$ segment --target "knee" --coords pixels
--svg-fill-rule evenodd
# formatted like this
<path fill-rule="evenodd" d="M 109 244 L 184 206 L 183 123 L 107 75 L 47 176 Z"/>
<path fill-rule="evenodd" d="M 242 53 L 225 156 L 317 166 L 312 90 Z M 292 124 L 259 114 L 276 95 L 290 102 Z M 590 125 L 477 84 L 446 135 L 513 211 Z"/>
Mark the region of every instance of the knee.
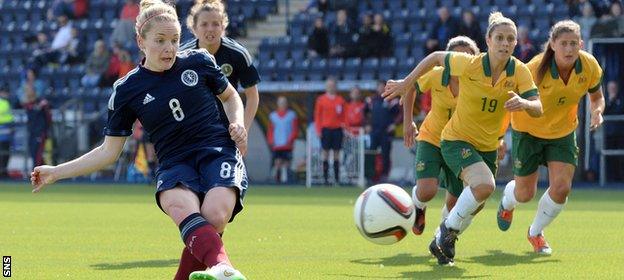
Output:
<path fill-rule="evenodd" d="M 190 209 L 186 205 L 186 204 L 179 200 L 173 199 L 169 200 L 161 200 L 161 205 L 164 211 L 173 219 L 175 223 L 179 225 L 184 219 L 193 213 L 198 212 Z"/>
<path fill-rule="evenodd" d="M 557 181 L 550 185 L 550 191 L 553 196 L 561 199 L 565 199 L 569 194 L 571 190 L 571 183 L 563 181 Z"/>
<path fill-rule="evenodd" d="M 525 203 L 528 202 L 534 198 L 536 192 L 535 188 L 518 188 L 518 186 L 516 186 L 515 192 L 516 200 L 521 203 Z"/>
<path fill-rule="evenodd" d="M 226 226 L 229 221 L 231 214 L 226 211 L 218 209 L 212 209 L 204 211 L 202 210 L 202 215 L 217 231 L 218 232 L 223 232 Z"/>
<path fill-rule="evenodd" d="M 426 182 L 418 184 L 417 191 L 418 199 L 423 202 L 427 202 L 434 198 L 437 193 L 438 188 L 438 184 L 434 182 Z"/>

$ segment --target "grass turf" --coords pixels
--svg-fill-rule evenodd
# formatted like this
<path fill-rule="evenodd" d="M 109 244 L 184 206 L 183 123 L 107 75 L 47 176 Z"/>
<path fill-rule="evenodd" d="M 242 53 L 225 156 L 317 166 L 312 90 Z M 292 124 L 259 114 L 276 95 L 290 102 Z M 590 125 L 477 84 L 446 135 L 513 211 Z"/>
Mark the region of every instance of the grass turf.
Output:
<path fill-rule="evenodd" d="M 458 242 L 455 267 L 439 267 L 426 249 L 440 217 L 441 194 L 430 204 L 427 216 L 428 223 L 423 236 L 410 235 L 396 245 L 382 246 L 367 242 L 358 233 L 352 220 L 353 203 L 361 190 L 356 188 L 272 188 L 254 187 L 248 192 L 245 209 L 226 230 L 224 241 L 234 265 L 250 279 L 437 279 L 449 278 L 564 279 L 614 279 L 624 277 L 623 205 L 624 191 L 588 190 L 574 190 L 564 211 L 546 231 L 546 236 L 554 251 L 551 257 L 535 257 L 525 236 L 534 215 L 537 200 L 519 207 L 514 214 L 514 222 L 508 232 L 501 232 L 497 229 L 495 215 L 501 193 L 496 193 Z M 154 204 L 153 187 L 138 185 L 97 185 L 61 184 L 50 187 L 38 194 L 31 194 L 28 185 L 2 183 L 0 187 L 0 254 L 12 256 L 12 279 L 173 279 L 182 245 L 177 228 Z"/>

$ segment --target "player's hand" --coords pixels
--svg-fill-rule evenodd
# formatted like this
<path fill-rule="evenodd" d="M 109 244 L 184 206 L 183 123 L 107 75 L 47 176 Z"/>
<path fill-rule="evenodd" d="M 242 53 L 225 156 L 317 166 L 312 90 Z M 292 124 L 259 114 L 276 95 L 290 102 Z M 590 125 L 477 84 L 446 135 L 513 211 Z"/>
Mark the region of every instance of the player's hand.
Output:
<path fill-rule="evenodd" d="M 526 106 L 526 100 L 522 98 L 514 92 L 513 91 L 509 91 L 508 93 L 510 97 L 510 99 L 506 101 L 504 106 L 506 110 L 512 112 L 524 110 Z"/>
<path fill-rule="evenodd" d="M 398 96 L 402 96 L 406 93 L 407 93 L 409 89 L 409 85 L 403 80 L 388 80 L 385 86 L 384 91 L 381 96 L 387 101 L 388 101 Z"/>
<path fill-rule="evenodd" d="M 54 184 L 58 179 L 54 172 L 54 166 L 44 165 L 35 167 L 31 174 L 31 183 L 33 186 L 32 192 L 35 193 L 39 192 L 47 185 Z"/>
<path fill-rule="evenodd" d="M 498 146 L 497 160 L 500 161 L 504 159 L 506 155 L 507 150 L 507 146 L 505 141 L 501 140 L 500 143 L 499 148 Z"/>
<path fill-rule="evenodd" d="M 236 144 L 241 153 L 241 154 L 246 155 L 247 151 L 247 133 L 245 129 L 242 125 L 235 123 L 231 123 L 229 126 L 229 131 L 231 138 Z"/>
<path fill-rule="evenodd" d="M 404 141 L 404 145 L 408 148 L 412 148 L 414 144 L 415 140 L 415 138 L 418 134 L 418 130 L 416 124 L 412 121 L 411 124 L 404 124 L 403 129 Z"/>
<path fill-rule="evenodd" d="M 592 112 L 590 118 L 590 129 L 591 131 L 595 130 L 602 125 L 602 124 L 604 120 L 601 112 L 597 110 L 593 111 Z"/>

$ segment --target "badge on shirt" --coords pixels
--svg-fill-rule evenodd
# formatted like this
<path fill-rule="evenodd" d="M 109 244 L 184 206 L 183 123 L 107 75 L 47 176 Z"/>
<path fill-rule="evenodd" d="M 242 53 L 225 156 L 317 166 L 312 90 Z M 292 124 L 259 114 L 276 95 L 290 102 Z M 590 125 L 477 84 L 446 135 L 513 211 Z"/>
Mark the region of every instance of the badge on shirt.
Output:
<path fill-rule="evenodd" d="M 190 87 L 195 86 L 198 82 L 198 75 L 194 70 L 190 70 L 190 69 L 184 71 L 181 76 L 181 79 L 184 84 Z"/>
<path fill-rule="evenodd" d="M 233 68 L 231 64 L 226 63 L 222 65 L 221 66 L 221 70 L 223 74 L 227 77 L 229 77 L 233 72 Z"/>

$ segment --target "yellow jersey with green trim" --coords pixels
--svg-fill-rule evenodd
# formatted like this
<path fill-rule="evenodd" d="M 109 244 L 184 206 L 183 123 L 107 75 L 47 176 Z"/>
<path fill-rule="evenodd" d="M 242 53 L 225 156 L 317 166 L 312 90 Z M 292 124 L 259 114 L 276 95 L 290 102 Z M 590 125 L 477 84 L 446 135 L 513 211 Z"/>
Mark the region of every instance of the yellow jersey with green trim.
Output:
<path fill-rule="evenodd" d="M 512 113 L 512 126 L 514 130 L 528 133 L 536 137 L 547 139 L 554 139 L 563 137 L 573 132 L 576 128 L 578 124 L 577 112 L 579 103 L 582 97 L 588 92 L 593 93 L 597 92 L 601 85 L 603 72 L 596 59 L 590 54 L 584 51 L 580 51 L 579 56 L 571 73 L 567 84 L 564 83 L 560 76 L 554 57 L 553 57 L 548 70 L 545 74 L 539 87 L 540 95 L 544 113 L 540 118 L 532 118 L 525 111 Z M 542 59 L 543 53 L 533 58 L 527 65 L 536 81 L 539 65 Z"/>
<path fill-rule="evenodd" d="M 419 133 L 416 139 L 419 141 L 425 141 L 438 147 L 440 146 L 441 136 L 442 131 L 455 110 L 457 100 L 450 90 L 449 84 L 448 73 L 444 71 L 444 67 L 436 67 L 418 79 L 415 85 L 418 94 L 428 91 L 431 91 L 431 109 L 425 118 L 419 130 Z"/>
<path fill-rule="evenodd" d="M 497 150 L 498 144 L 498 139 L 506 111 L 503 104 L 510 98 L 508 92 L 511 91 L 515 92 L 525 99 L 538 94 L 530 72 L 526 65 L 514 57 L 510 57 L 503 71 L 493 87 L 489 56 L 487 53 L 474 56 L 463 53 L 451 52 L 446 56 L 444 68 L 452 75 L 459 77 L 459 93 L 456 110 L 442 132 L 442 140 L 457 141 L 464 141 L 473 145 L 477 150 L 485 152 Z"/>

